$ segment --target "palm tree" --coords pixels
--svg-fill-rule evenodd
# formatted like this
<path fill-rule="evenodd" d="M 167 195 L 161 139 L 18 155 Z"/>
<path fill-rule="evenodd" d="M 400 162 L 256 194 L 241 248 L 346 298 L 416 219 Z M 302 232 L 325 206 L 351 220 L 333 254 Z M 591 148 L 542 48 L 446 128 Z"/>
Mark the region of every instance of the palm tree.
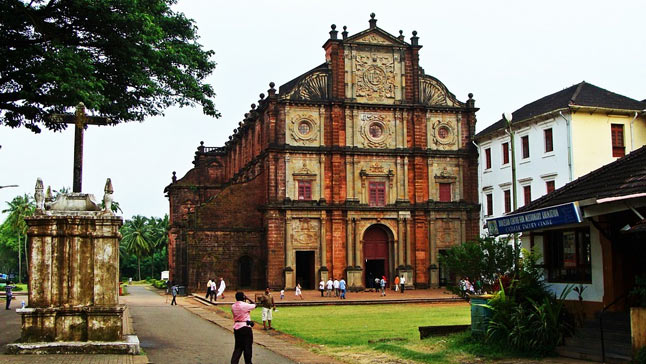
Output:
<path fill-rule="evenodd" d="M 9 213 L 5 222 L 16 233 L 18 244 L 19 267 L 18 282 L 21 283 L 22 272 L 21 261 L 21 251 L 23 247 L 23 236 L 24 238 L 24 247 L 26 266 L 28 266 L 27 249 L 27 226 L 25 222 L 25 217 L 33 215 L 35 208 L 35 204 L 32 198 L 29 195 L 25 194 L 22 196 L 16 196 L 11 202 L 7 202 L 9 208 L 2 211 L 4 213 Z"/>
<path fill-rule="evenodd" d="M 154 277 L 154 255 L 157 253 L 162 251 L 167 244 L 168 238 L 168 215 L 166 214 L 163 218 L 151 217 L 148 221 L 150 229 L 151 243 L 150 255 L 151 273 L 151 277 Z"/>
<path fill-rule="evenodd" d="M 138 279 L 141 280 L 141 273 L 140 262 L 141 258 L 147 256 L 152 249 L 150 227 L 147 222 L 147 218 L 136 214 L 131 220 L 127 220 L 121 229 L 124 244 L 127 252 L 136 256 L 137 257 L 138 273 Z"/>

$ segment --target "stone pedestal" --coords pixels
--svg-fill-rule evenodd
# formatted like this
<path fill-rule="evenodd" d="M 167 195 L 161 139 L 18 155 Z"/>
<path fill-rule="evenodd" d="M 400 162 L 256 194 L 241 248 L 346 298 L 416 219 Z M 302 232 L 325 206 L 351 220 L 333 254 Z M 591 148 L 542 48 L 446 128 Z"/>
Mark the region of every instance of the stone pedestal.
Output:
<path fill-rule="evenodd" d="M 284 286 L 286 290 L 294 289 L 295 287 L 295 277 L 293 269 L 290 267 L 286 267 L 284 270 L 284 274 L 285 284 Z"/>
<path fill-rule="evenodd" d="M 77 193 L 59 197 L 55 202 L 47 204 L 37 200 L 37 209 L 34 216 L 26 218 L 29 254 L 29 307 L 17 310 L 22 316 L 22 344 L 57 342 L 57 352 L 64 352 L 59 342 L 109 342 L 113 344 L 124 341 L 123 324 L 124 305 L 120 305 L 118 300 L 119 280 L 119 242 L 121 237 L 119 230 L 123 223 L 122 217 L 114 216 L 109 210 L 101 210 L 92 195 Z M 10 351 L 19 352 L 18 348 L 10 348 Z"/>
<path fill-rule="evenodd" d="M 328 267 L 321 267 L 319 271 L 320 279 L 320 281 L 327 282 L 329 276 L 329 272 L 327 268 Z"/>
<path fill-rule="evenodd" d="M 361 267 L 347 267 L 347 281 L 350 291 L 360 291 L 364 289 L 364 285 L 362 281 L 362 271 Z"/>
<path fill-rule="evenodd" d="M 410 266 L 406 267 L 401 267 L 398 269 L 398 273 L 401 278 L 402 274 L 405 278 L 405 288 L 407 289 L 412 288 L 410 289 L 414 288 L 414 283 L 413 279 L 414 275 L 414 269 Z"/>

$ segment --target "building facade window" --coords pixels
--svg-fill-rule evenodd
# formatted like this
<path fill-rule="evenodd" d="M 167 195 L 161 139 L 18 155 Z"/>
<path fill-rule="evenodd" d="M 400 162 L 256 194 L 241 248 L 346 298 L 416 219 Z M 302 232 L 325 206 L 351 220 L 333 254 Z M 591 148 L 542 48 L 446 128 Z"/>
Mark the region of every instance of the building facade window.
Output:
<path fill-rule="evenodd" d="M 442 202 L 450 202 L 452 201 L 451 194 L 451 183 L 439 183 L 439 201 Z"/>
<path fill-rule="evenodd" d="M 485 151 L 485 167 L 486 169 L 490 169 L 492 165 L 491 160 L 491 150 L 490 148 L 486 148 Z"/>
<path fill-rule="evenodd" d="M 298 181 L 298 200 L 311 200 L 312 198 L 312 194 L 311 181 L 307 181 L 302 180 Z"/>
<path fill-rule="evenodd" d="M 545 265 L 547 269 L 549 282 L 570 283 L 591 283 L 591 258 L 590 235 L 589 228 L 583 229 L 551 231 L 545 233 L 544 238 Z"/>
<path fill-rule="evenodd" d="M 487 216 L 493 216 L 493 194 L 491 193 L 487 193 L 486 196 L 486 202 Z"/>
<path fill-rule="evenodd" d="M 549 128 L 544 130 L 544 147 L 545 153 L 552 152 L 553 150 L 553 141 L 552 128 Z"/>
<path fill-rule="evenodd" d="M 550 193 L 554 191 L 555 189 L 555 181 L 553 180 L 549 181 L 546 181 L 546 193 Z"/>
<path fill-rule="evenodd" d="M 507 142 L 503 143 L 502 144 L 502 164 L 504 165 L 509 163 L 509 143 Z"/>
<path fill-rule="evenodd" d="M 522 158 L 525 159 L 529 158 L 530 157 L 529 142 L 529 136 L 527 135 L 521 137 L 522 153 Z"/>
<path fill-rule="evenodd" d="M 509 190 L 505 190 L 504 193 L 504 203 L 505 213 L 507 213 L 511 212 L 512 207 L 511 198 L 511 191 Z"/>
<path fill-rule="evenodd" d="M 386 197 L 385 188 L 385 182 L 369 182 L 369 206 L 385 206 L 385 195 Z"/>
<path fill-rule="evenodd" d="M 624 132 L 624 124 L 611 124 L 611 129 L 612 151 L 612 157 L 621 157 L 625 156 Z"/>
<path fill-rule="evenodd" d="M 531 201 L 531 185 L 526 185 L 528 186 L 523 186 L 524 204 L 524 205 L 528 205 Z"/>

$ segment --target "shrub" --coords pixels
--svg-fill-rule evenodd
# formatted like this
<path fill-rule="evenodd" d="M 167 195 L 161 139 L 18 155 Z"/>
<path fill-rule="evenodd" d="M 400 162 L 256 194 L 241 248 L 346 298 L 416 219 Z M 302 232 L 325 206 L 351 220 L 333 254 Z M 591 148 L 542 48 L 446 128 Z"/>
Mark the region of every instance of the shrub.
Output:
<path fill-rule="evenodd" d="M 642 348 L 638 350 L 635 356 L 635 362 L 638 364 L 646 364 L 646 347 L 642 347 Z"/>

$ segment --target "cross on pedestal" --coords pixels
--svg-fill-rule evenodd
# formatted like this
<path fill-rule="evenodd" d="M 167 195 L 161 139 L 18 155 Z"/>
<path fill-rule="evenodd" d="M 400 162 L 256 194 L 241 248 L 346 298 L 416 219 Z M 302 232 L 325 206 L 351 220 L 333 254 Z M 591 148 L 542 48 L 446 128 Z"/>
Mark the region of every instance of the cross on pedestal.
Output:
<path fill-rule="evenodd" d="M 111 119 L 106 117 L 87 116 L 85 106 L 82 102 L 77 105 L 75 114 L 54 114 L 51 116 L 51 120 L 58 123 L 75 124 L 75 130 L 74 155 L 73 178 L 73 192 L 81 192 L 82 180 L 83 148 L 83 141 L 84 131 L 87 127 L 87 125 L 108 125 L 111 123 Z"/>

